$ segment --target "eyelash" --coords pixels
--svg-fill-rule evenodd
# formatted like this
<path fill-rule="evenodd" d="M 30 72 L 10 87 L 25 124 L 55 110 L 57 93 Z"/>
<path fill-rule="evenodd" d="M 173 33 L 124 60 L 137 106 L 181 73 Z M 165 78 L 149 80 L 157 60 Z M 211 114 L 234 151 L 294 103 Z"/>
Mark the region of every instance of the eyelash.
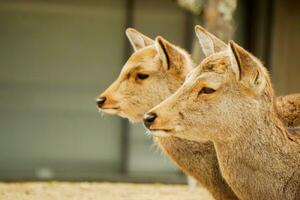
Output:
<path fill-rule="evenodd" d="M 201 88 L 201 89 L 198 93 L 198 95 L 205 94 L 210 94 L 215 92 L 216 90 L 213 89 L 208 87 L 205 87 Z"/>
<path fill-rule="evenodd" d="M 137 75 L 137 79 L 142 80 L 144 80 L 148 78 L 149 76 L 150 75 L 139 73 Z"/>

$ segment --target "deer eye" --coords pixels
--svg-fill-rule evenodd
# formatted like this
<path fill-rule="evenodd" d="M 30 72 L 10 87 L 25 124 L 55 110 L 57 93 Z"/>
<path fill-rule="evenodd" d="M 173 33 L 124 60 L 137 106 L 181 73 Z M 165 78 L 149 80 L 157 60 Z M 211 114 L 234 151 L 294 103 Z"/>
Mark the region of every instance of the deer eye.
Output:
<path fill-rule="evenodd" d="M 149 76 L 150 75 L 139 73 L 138 72 L 137 77 L 140 81 L 141 80 L 147 79 Z"/>
<path fill-rule="evenodd" d="M 199 91 L 198 95 L 203 94 L 210 94 L 215 92 L 216 90 L 213 89 L 208 87 L 204 87 Z"/>

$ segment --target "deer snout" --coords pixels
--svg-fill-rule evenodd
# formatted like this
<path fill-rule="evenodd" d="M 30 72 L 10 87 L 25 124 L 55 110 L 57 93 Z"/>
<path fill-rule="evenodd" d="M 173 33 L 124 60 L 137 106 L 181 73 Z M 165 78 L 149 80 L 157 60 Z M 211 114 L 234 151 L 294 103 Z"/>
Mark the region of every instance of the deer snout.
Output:
<path fill-rule="evenodd" d="M 157 117 L 157 114 L 155 113 L 148 113 L 144 115 L 144 120 L 143 118 L 144 124 L 148 129 L 150 129 L 150 127 L 153 123 Z"/>
<path fill-rule="evenodd" d="M 97 102 L 98 108 L 102 108 L 102 107 L 104 104 L 107 98 L 104 96 L 103 97 L 99 97 L 96 102 Z"/>

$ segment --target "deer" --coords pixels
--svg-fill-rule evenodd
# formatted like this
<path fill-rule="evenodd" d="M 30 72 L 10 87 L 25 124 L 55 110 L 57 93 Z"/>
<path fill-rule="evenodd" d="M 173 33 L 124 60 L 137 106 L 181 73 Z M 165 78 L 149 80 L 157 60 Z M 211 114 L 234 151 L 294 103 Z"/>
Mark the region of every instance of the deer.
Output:
<path fill-rule="evenodd" d="M 133 122 L 142 122 L 144 113 L 164 100 L 173 93 L 181 86 L 187 75 L 194 67 L 195 65 L 187 52 L 171 43 L 162 37 L 159 37 L 153 40 L 134 29 L 128 27 L 126 34 L 134 51 L 122 69 L 119 76 L 97 99 L 98 108 L 102 112 L 127 118 Z M 238 199 L 221 175 L 214 147 L 211 142 L 196 142 L 175 137 L 167 138 L 162 138 L 156 137 L 154 139 L 165 153 L 173 160 L 183 172 L 197 179 L 201 185 L 209 191 L 215 199 Z M 200 27 L 195 30 L 204 38 L 212 43 L 216 51 L 224 50 L 227 46 L 224 42 Z M 280 102 L 282 107 L 286 107 L 284 102 L 293 97 L 293 101 L 295 105 L 300 104 L 300 95 L 293 95 L 280 97 Z M 279 114 L 286 117 L 287 120 L 290 116 L 286 111 Z"/>
<path fill-rule="evenodd" d="M 144 116 L 144 123 L 147 128 L 154 136 L 166 139 L 176 137 L 197 142 L 212 142 L 214 147 L 222 176 L 239 199 L 246 200 L 266 199 L 281 200 L 293 200 L 300 199 L 300 131 L 290 132 L 279 114 L 276 99 L 269 74 L 259 59 L 231 40 L 224 51 L 214 52 L 213 43 L 206 38 L 204 47 L 208 56 L 195 68 L 191 71 L 180 88 L 165 100 L 150 110 Z"/>

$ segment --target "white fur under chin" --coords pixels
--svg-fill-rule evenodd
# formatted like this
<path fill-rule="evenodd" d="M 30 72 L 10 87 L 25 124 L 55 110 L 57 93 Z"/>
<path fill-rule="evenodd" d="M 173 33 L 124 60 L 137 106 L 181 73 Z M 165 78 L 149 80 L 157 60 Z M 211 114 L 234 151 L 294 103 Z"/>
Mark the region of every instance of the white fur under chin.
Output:
<path fill-rule="evenodd" d="M 167 132 L 163 131 L 151 131 L 151 134 L 156 137 L 166 137 L 170 136 Z"/>
<path fill-rule="evenodd" d="M 100 111 L 107 114 L 113 114 L 114 115 L 118 113 L 118 110 L 114 109 L 102 109 L 98 110 Z"/>

